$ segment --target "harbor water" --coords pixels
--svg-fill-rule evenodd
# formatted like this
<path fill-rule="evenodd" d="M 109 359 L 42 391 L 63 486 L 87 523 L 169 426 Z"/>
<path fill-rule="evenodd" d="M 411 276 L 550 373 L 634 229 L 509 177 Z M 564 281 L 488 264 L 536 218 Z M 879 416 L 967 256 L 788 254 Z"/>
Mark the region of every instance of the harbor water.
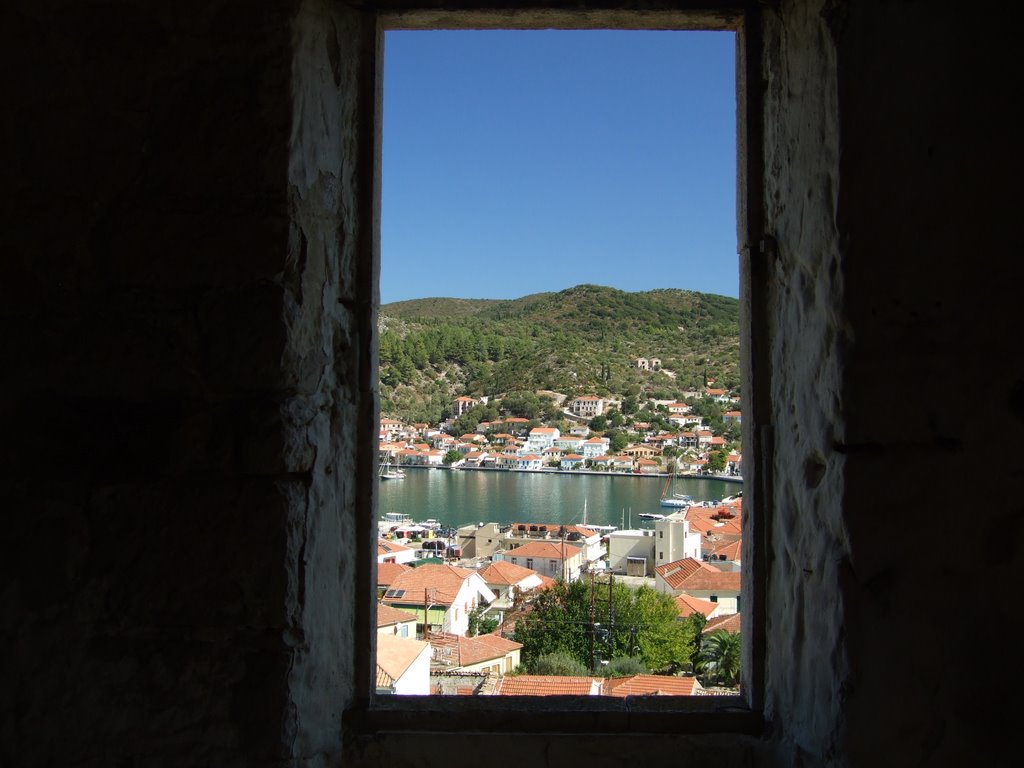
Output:
<path fill-rule="evenodd" d="M 629 475 L 609 475 L 531 472 L 420 469 L 405 468 L 405 479 L 381 481 L 379 513 L 403 513 L 418 521 L 433 519 L 448 527 L 491 522 L 503 524 L 536 522 L 562 524 L 582 524 L 585 504 L 587 522 L 594 525 L 640 528 L 653 528 L 653 521 L 640 519 L 640 513 L 669 514 L 675 510 L 659 506 L 666 478 Z M 717 500 L 739 493 L 743 485 L 715 479 L 676 478 L 672 487 L 673 492 L 689 495 L 696 501 Z"/>

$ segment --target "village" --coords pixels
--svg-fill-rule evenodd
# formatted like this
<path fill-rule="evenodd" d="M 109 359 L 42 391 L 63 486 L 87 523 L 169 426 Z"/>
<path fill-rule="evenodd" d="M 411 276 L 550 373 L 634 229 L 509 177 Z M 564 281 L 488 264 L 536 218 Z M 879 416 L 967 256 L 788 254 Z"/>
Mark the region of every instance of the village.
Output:
<path fill-rule="evenodd" d="M 377 553 L 377 693 L 413 695 L 501 695 L 682 696 L 736 694 L 741 604 L 742 491 L 715 502 L 698 502 L 670 491 L 669 478 L 685 474 L 741 480 L 742 462 L 738 441 L 739 399 L 711 386 L 677 400 L 648 404 L 657 417 L 648 422 L 621 416 L 621 403 L 591 394 L 562 401 L 561 428 L 518 416 L 480 423 L 474 433 L 450 434 L 458 418 L 481 404 L 480 398 L 456 397 L 449 418 L 438 426 L 380 419 L 380 477 L 399 481 L 408 471 L 450 470 L 629 473 L 666 477 L 662 514 L 645 514 L 654 527 L 636 528 L 526 520 L 509 523 L 487 522 L 448 528 L 434 520 L 417 520 L 406 514 L 385 513 L 380 520 Z M 652 590 L 673 604 L 674 621 L 698 627 L 692 662 L 660 669 L 630 668 L 630 674 L 614 675 L 600 638 L 609 637 L 595 617 L 594 596 L 626 585 L 632 590 Z M 530 674 L 517 628 L 541 604 L 550 605 L 556 591 L 563 599 L 569 584 L 591 597 L 590 617 L 584 630 L 591 648 L 582 674 Z M 611 417 L 633 439 L 612 447 L 612 439 L 593 427 L 606 425 Z M 735 660 L 697 654 L 703 637 L 707 647 L 734 649 Z M 721 418 L 705 419 L 697 411 L 713 402 Z"/>

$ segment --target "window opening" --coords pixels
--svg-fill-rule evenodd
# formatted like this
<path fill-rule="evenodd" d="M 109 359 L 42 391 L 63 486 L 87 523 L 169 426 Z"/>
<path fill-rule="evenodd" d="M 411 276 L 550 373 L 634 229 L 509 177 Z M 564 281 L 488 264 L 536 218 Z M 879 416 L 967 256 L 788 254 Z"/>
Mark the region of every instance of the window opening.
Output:
<path fill-rule="evenodd" d="M 410 94 L 409 114 L 428 113 L 426 100 L 450 97 L 487 102 L 482 125 L 443 128 L 456 133 L 457 155 L 448 154 L 429 117 L 395 118 L 389 105 L 391 57 L 385 59 L 384 173 L 382 259 L 380 472 L 382 537 L 406 542 L 413 554 L 397 578 L 404 583 L 429 583 L 416 605 L 404 606 L 425 619 L 418 639 L 444 649 L 434 659 L 451 660 L 497 619 L 496 637 L 518 646 L 484 669 L 510 671 L 522 662 L 522 635 L 502 621 L 553 588 L 546 584 L 527 586 L 497 574 L 505 563 L 534 570 L 535 557 L 503 557 L 524 546 L 548 560 L 548 571 L 564 583 L 586 583 L 591 609 L 584 622 L 589 651 L 582 675 L 600 679 L 605 667 L 640 653 L 638 638 L 647 628 L 642 619 L 616 619 L 618 593 L 631 578 L 660 595 L 696 600 L 687 571 L 698 566 L 705 581 L 719 579 L 713 545 L 738 540 L 742 486 L 725 484 L 741 478 L 737 278 L 735 274 L 735 114 L 711 130 L 728 133 L 724 214 L 732 242 L 725 248 L 687 241 L 700 215 L 694 198 L 678 193 L 672 248 L 702 254 L 691 262 L 732 261 L 732 284 L 718 289 L 687 285 L 676 271 L 642 289 L 629 282 L 644 260 L 673 265 L 666 253 L 651 258 L 645 249 L 658 249 L 655 223 L 644 215 L 655 199 L 671 193 L 671 183 L 651 177 L 641 184 L 628 176 L 629 162 L 604 179 L 596 170 L 620 153 L 636 166 L 677 149 L 657 142 L 658 116 L 623 114 L 613 98 L 602 101 L 602 88 L 617 79 L 626 91 L 652 89 L 667 77 L 650 71 L 602 72 L 581 92 L 567 85 L 560 95 L 567 104 L 577 100 L 586 118 L 567 130 L 564 105 L 548 93 L 545 110 L 525 111 L 523 97 L 542 80 L 559 77 L 541 48 L 529 48 L 538 61 L 518 62 L 534 75 L 516 80 L 521 90 L 494 100 L 486 77 L 469 82 L 435 73 L 434 87 Z M 621 319 L 636 294 L 678 288 L 711 297 L 689 297 L 692 327 L 676 323 L 681 345 L 707 344 L 697 359 L 657 348 L 641 334 L 619 340 L 629 351 L 612 360 L 585 361 L 578 349 L 563 348 L 563 387 L 523 370 L 529 340 L 547 332 L 544 326 L 508 332 L 527 309 L 515 301 L 538 291 L 514 287 L 531 268 L 526 254 L 552 237 L 569 263 L 559 295 L 596 325 Z M 433 519 L 431 510 L 387 507 L 415 477 L 443 477 L 452 490 L 468 474 L 487 479 L 527 474 L 599 473 L 618 482 L 651 482 L 643 474 L 667 478 L 656 497 L 660 512 L 623 513 L 620 526 L 606 507 L 601 523 L 583 499 L 582 520 L 553 503 L 537 515 L 547 523 L 501 520 L 492 539 L 474 532 L 493 522 Z M 550 219 L 571 219 L 576 232 L 603 231 L 600 210 L 567 204 L 585 188 L 589 199 L 611 199 L 636 222 L 597 259 L 588 253 L 594 242 L 554 232 L 542 213 L 533 212 L 535 229 L 545 234 L 529 239 L 514 228 L 521 200 L 532 195 L 548 200 Z M 589 144 L 587 134 L 601 122 L 642 124 L 649 135 Z M 425 237 L 433 197 L 444 200 L 446 236 L 437 244 Z M 424 171 L 425 185 L 412 189 L 391 181 L 390 167 L 407 165 Z M 560 177 L 558 153 L 581 144 L 589 160 Z M 666 552 L 659 549 L 657 572 L 652 568 L 654 525 L 677 527 Z M 724 484 L 709 493 L 676 490 L 676 483 L 688 476 Z M 406 122 L 419 144 L 403 150 L 390 140 L 392 126 Z M 423 295 L 389 295 L 394 273 L 402 273 Z M 472 172 L 491 155 L 508 156 L 502 170 L 485 178 Z M 545 154 L 547 173 L 523 184 L 532 154 Z M 736 345 L 731 358 L 718 334 L 732 317 Z M 462 630 L 459 600 L 466 589 L 475 595 Z M 727 82 L 716 84 L 717 97 L 736 98 L 732 71 Z M 704 528 L 712 522 L 722 527 L 723 508 L 737 521 L 727 532 Z M 586 363 L 597 369 L 593 382 L 575 386 Z M 454 291 L 428 288 L 432 274 L 441 274 Z M 644 33 L 648 35 L 716 35 L 734 45 L 732 33 Z M 612 390 L 617 378 L 635 381 L 636 392 Z M 470 48 L 486 48 L 488 33 L 462 32 L 477 40 Z M 398 37 L 440 34 L 403 32 L 386 35 L 386 52 Z M 667 89 L 660 94 L 661 104 L 690 97 Z M 384 602 L 405 596 L 405 588 L 385 590 Z M 458 279 L 467 274 L 475 276 L 475 296 Z M 626 295 L 593 284 L 627 284 Z M 485 316 L 486 330 L 475 329 L 469 317 Z M 498 147 L 484 144 L 490 133 L 502 136 Z M 445 599 L 436 595 L 444 579 L 450 581 Z M 499 273 L 499 296 L 487 275 Z M 545 406 L 541 393 L 562 395 Z M 571 59 L 576 42 L 559 53 Z M 700 323 L 709 316 L 717 317 L 719 326 Z M 428 395 L 414 403 L 417 385 Z M 715 196 L 698 184 L 696 195 Z M 554 35 L 622 34 L 549 32 Z M 665 673 L 666 665 L 640 674 Z M 702 150 L 690 146 L 692 163 Z M 440 404 L 442 420 L 430 419 Z"/>

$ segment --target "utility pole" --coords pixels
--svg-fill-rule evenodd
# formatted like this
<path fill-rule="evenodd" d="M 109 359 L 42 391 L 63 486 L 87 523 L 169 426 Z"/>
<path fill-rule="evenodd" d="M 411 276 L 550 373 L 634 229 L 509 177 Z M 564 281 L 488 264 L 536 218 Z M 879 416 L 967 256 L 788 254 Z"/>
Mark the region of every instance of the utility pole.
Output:
<path fill-rule="evenodd" d="M 590 598 L 591 596 L 589 613 L 590 625 L 589 668 L 592 672 L 596 672 L 595 665 L 595 643 L 596 627 L 595 628 L 596 607 L 595 574 L 590 572 Z"/>
<path fill-rule="evenodd" d="M 609 571 L 609 590 L 608 595 L 609 599 L 608 608 L 608 657 L 609 661 L 614 658 L 614 619 L 613 596 L 613 584 L 614 574 Z"/>

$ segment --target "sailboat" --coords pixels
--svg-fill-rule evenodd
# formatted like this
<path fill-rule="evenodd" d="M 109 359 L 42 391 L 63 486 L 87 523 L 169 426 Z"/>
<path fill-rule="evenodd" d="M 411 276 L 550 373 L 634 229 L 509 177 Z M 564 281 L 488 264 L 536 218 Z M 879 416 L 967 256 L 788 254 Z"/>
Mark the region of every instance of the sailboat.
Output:
<path fill-rule="evenodd" d="M 405 478 L 404 471 L 400 469 L 397 465 L 393 465 L 388 461 L 381 463 L 379 469 L 379 478 L 382 480 L 400 480 Z"/>
<path fill-rule="evenodd" d="M 666 480 L 660 503 L 661 507 L 680 508 L 686 508 L 692 505 L 694 501 L 692 497 L 688 495 L 676 492 L 676 474 L 674 471 Z"/>

